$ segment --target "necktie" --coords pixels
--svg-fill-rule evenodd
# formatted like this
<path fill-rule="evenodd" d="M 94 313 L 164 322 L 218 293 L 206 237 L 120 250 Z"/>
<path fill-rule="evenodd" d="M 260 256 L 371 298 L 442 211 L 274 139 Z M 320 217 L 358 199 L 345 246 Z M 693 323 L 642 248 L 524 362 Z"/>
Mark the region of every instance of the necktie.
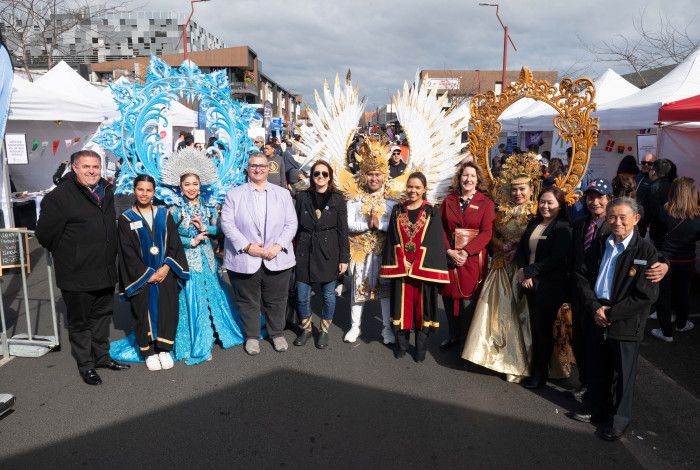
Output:
<path fill-rule="evenodd" d="M 592 218 L 588 226 L 585 234 L 583 243 L 584 251 L 587 251 L 593 241 L 596 229 L 596 223 Z"/>

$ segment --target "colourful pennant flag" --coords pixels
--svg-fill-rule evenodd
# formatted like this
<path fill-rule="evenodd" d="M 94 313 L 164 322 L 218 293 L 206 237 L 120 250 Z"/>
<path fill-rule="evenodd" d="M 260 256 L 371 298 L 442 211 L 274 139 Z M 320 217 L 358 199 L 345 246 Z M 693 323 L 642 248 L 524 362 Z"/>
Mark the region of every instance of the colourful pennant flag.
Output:
<path fill-rule="evenodd" d="M 52 145 L 53 155 L 55 156 L 59 146 L 60 142 L 59 140 L 54 140 L 53 142 L 52 140 Z"/>
<path fill-rule="evenodd" d="M 67 139 L 64 141 L 67 148 L 70 148 L 73 144 L 73 140 L 71 139 Z"/>
<path fill-rule="evenodd" d="M 35 138 L 32 142 L 31 152 L 32 150 L 32 152 L 36 151 L 39 147 L 41 143 L 40 140 L 36 139 Z"/>

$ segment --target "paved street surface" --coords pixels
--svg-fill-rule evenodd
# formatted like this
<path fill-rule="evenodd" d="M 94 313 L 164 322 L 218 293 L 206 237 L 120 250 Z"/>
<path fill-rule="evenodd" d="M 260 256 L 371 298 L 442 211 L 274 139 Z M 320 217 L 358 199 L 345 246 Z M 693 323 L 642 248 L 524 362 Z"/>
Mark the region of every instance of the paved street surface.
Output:
<path fill-rule="evenodd" d="M 444 333 L 433 336 L 428 360 L 418 365 L 408 356 L 398 361 L 380 341 L 380 322 L 376 308 L 366 313 L 362 339 L 353 346 L 342 342 L 342 331 L 348 327 L 348 300 L 340 298 L 329 350 L 317 350 L 310 342 L 304 349 L 292 346 L 293 332 L 285 333 L 291 349 L 282 355 L 263 342 L 261 355 L 249 358 L 240 346 L 226 351 L 216 348 L 211 362 L 189 367 L 178 363 L 171 371 L 148 372 L 142 363 L 122 372 L 100 371 L 105 384 L 94 388 L 81 383 L 62 328 L 63 350 L 37 358 L 17 358 L 0 368 L 0 392 L 10 392 L 17 396 L 15 411 L 0 421 L 0 469 L 31 468 L 283 468 L 533 468 L 697 468 L 700 462 L 700 404 L 695 387 L 684 388 L 647 360 L 641 360 L 633 423 L 623 441 L 609 444 L 596 437 L 592 426 L 570 420 L 563 415 L 575 404 L 559 383 L 536 394 L 456 358 L 456 352 L 443 352 L 437 347 Z M 41 250 L 34 249 L 35 266 L 29 278 L 32 310 L 39 305 L 37 333 L 50 334 L 45 267 L 39 259 Z M 685 343 L 685 339 L 665 349 L 648 339 L 642 351 L 697 375 L 697 351 Z M 24 317 L 17 317 L 19 278 L 4 276 L 2 286 L 11 335 L 24 331 Z M 129 327 L 128 310 L 123 303 L 116 310 L 112 339 L 120 338 Z M 668 359 L 663 353 L 686 355 Z M 66 312 L 61 301 L 57 302 L 62 316 Z M 675 368 L 663 368 L 673 378 Z"/>

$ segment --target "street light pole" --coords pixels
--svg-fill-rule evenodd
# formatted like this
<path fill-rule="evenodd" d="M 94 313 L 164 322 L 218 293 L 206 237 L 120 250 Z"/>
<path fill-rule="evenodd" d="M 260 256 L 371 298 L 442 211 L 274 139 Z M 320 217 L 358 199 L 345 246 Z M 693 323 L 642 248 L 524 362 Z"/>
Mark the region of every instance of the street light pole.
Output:
<path fill-rule="evenodd" d="M 194 12 L 194 4 L 200 2 L 205 2 L 210 0 L 190 0 L 191 6 L 191 11 L 186 21 L 183 26 L 183 36 L 184 58 L 185 62 L 188 58 L 187 35 L 187 28 L 192 16 Z"/>
<path fill-rule="evenodd" d="M 507 52 L 507 46 L 509 40 L 515 51 L 517 51 L 516 47 L 508 33 L 508 28 L 503 22 L 500 17 L 499 12 L 499 3 L 479 3 L 479 6 L 496 6 L 496 15 L 498 20 L 504 31 L 503 59 L 502 71 L 501 92 L 502 94 L 504 90 L 506 85 Z"/>

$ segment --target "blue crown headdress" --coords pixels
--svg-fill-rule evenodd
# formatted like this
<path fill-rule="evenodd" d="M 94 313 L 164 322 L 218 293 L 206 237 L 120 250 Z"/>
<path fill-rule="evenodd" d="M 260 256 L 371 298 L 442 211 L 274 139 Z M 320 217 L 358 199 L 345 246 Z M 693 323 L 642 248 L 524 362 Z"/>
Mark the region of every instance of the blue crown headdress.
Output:
<path fill-rule="evenodd" d="M 245 181 L 244 169 L 247 164 L 249 150 L 253 148 L 253 144 L 247 132 L 256 112 L 252 106 L 231 99 L 229 81 L 224 70 L 205 74 L 191 61 L 185 61 L 177 68 L 173 68 L 152 54 L 145 83 L 141 85 L 127 82 L 110 84 L 121 116 L 111 124 L 102 128 L 93 140 L 124 160 L 117 183 L 117 194 L 131 193 L 133 180 L 137 174 L 150 174 L 157 181 L 156 196 L 168 205 L 180 205 L 183 201 L 172 176 L 181 164 L 192 166 L 210 172 L 212 167 L 192 155 L 170 156 L 158 130 L 168 126 L 167 111 L 171 103 L 182 100 L 189 102 L 198 101 L 200 110 L 206 110 L 206 127 L 208 132 L 217 138 L 206 151 L 214 156 L 210 160 L 216 170 L 216 178 L 209 184 L 203 183 L 201 197 L 204 204 L 214 204 L 223 202 L 227 191 Z M 170 168 L 165 175 L 163 170 L 166 166 Z M 172 162 L 168 166 L 166 161 L 173 158 Z"/>

